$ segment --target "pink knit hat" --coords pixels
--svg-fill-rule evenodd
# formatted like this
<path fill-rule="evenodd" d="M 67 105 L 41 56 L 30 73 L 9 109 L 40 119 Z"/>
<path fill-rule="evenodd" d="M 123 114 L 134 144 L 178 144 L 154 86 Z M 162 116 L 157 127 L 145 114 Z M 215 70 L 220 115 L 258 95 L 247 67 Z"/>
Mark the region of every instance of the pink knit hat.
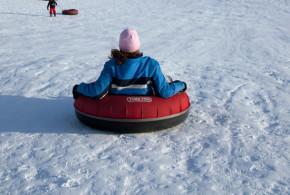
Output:
<path fill-rule="evenodd" d="M 130 29 L 126 29 L 120 34 L 119 45 L 120 50 L 125 51 L 123 52 L 131 53 L 136 51 L 140 49 L 140 42 L 138 34 L 136 31 L 137 30 Z"/>

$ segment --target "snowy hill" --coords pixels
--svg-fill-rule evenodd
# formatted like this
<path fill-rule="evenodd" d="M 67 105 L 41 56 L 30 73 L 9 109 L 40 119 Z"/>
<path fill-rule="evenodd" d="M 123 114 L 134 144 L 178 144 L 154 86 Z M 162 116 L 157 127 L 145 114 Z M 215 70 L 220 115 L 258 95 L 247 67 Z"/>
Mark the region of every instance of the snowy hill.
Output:
<path fill-rule="evenodd" d="M 47 1 L 36 0 L 26 1 L 18 0 L 8 1 L 0 0 L 0 177 L 0 194 L 187 194 L 290 194 L 290 68 L 290 1 L 286 0 L 233 1 L 221 0 L 189 0 L 177 1 L 169 0 L 125 1 L 107 0 L 58 1 L 57 16 L 51 18 L 46 8 Z M 78 121 L 75 117 L 71 89 L 77 83 L 94 81 L 99 75 L 111 49 L 118 47 L 119 32 L 128 27 L 135 28 L 139 33 L 142 53 L 158 60 L 165 75 L 187 82 L 191 105 L 189 116 L 183 124 L 167 130 L 153 133 L 117 135 L 89 128 Z M 73 9 L 79 10 L 78 16 L 69 16 L 61 15 L 62 9 Z"/>

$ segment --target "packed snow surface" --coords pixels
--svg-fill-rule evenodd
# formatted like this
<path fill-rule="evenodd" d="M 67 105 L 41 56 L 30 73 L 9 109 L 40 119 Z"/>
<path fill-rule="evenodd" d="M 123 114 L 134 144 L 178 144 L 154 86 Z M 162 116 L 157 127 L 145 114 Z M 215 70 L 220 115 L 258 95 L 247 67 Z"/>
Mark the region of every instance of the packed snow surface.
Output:
<path fill-rule="evenodd" d="M 290 0 L 184 0 L 180 1 L 168 0 L 122 0 L 58 0 L 57 17 L 50 17 L 46 9 L 47 1 L 35 0 L 0 0 L 0 168 L 0 194 L 69 194 L 252 194 L 290 194 L 290 10 Z M 164 74 L 187 83 L 191 106 L 189 117 L 181 125 L 160 132 L 133 134 L 115 134 L 89 128 L 78 121 L 74 112 L 71 90 L 74 85 L 83 82 L 90 82 L 97 79 L 112 48 L 118 48 L 119 32 L 128 27 L 138 30 L 141 42 L 141 50 L 145 56 L 150 56 L 159 61 Z M 79 14 L 75 16 L 61 15 L 62 9 L 78 9 Z"/>

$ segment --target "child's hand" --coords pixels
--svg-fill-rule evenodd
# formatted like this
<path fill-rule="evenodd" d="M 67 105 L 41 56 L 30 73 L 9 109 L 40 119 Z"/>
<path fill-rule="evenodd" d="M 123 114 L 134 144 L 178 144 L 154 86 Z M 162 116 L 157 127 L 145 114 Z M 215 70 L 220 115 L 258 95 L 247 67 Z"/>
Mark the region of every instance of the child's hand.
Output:
<path fill-rule="evenodd" d="M 78 94 L 77 89 L 78 85 L 75 85 L 73 88 L 72 92 L 73 94 L 73 98 L 76 99 L 79 97 L 79 92 Z"/>

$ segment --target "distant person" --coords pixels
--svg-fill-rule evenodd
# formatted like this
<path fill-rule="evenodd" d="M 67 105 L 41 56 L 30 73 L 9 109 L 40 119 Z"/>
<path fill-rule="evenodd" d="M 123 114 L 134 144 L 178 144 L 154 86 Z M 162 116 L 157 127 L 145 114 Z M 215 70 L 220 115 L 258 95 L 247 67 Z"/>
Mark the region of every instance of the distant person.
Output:
<path fill-rule="evenodd" d="M 155 60 L 149 57 L 143 57 L 143 53 L 139 52 L 140 46 L 140 41 L 137 32 L 131 29 L 126 29 L 120 34 L 119 45 L 120 50 L 116 49 L 111 50 L 110 60 L 106 62 L 102 71 L 98 79 L 92 83 L 82 83 L 73 87 L 73 96 L 75 100 L 80 94 L 89 97 L 96 99 L 100 99 L 108 93 L 118 95 L 155 95 L 164 98 L 168 98 L 181 91 L 186 91 L 186 82 L 176 81 L 171 83 L 167 83 L 166 79 L 162 73 L 159 63 Z"/>
<path fill-rule="evenodd" d="M 57 2 L 56 4 L 55 0 L 49 0 L 47 7 L 47 11 L 48 10 L 50 6 L 50 13 L 49 11 L 50 15 L 50 18 L 52 16 L 52 12 L 53 12 L 55 17 L 56 15 L 55 5 L 56 6 L 57 6 Z"/>

